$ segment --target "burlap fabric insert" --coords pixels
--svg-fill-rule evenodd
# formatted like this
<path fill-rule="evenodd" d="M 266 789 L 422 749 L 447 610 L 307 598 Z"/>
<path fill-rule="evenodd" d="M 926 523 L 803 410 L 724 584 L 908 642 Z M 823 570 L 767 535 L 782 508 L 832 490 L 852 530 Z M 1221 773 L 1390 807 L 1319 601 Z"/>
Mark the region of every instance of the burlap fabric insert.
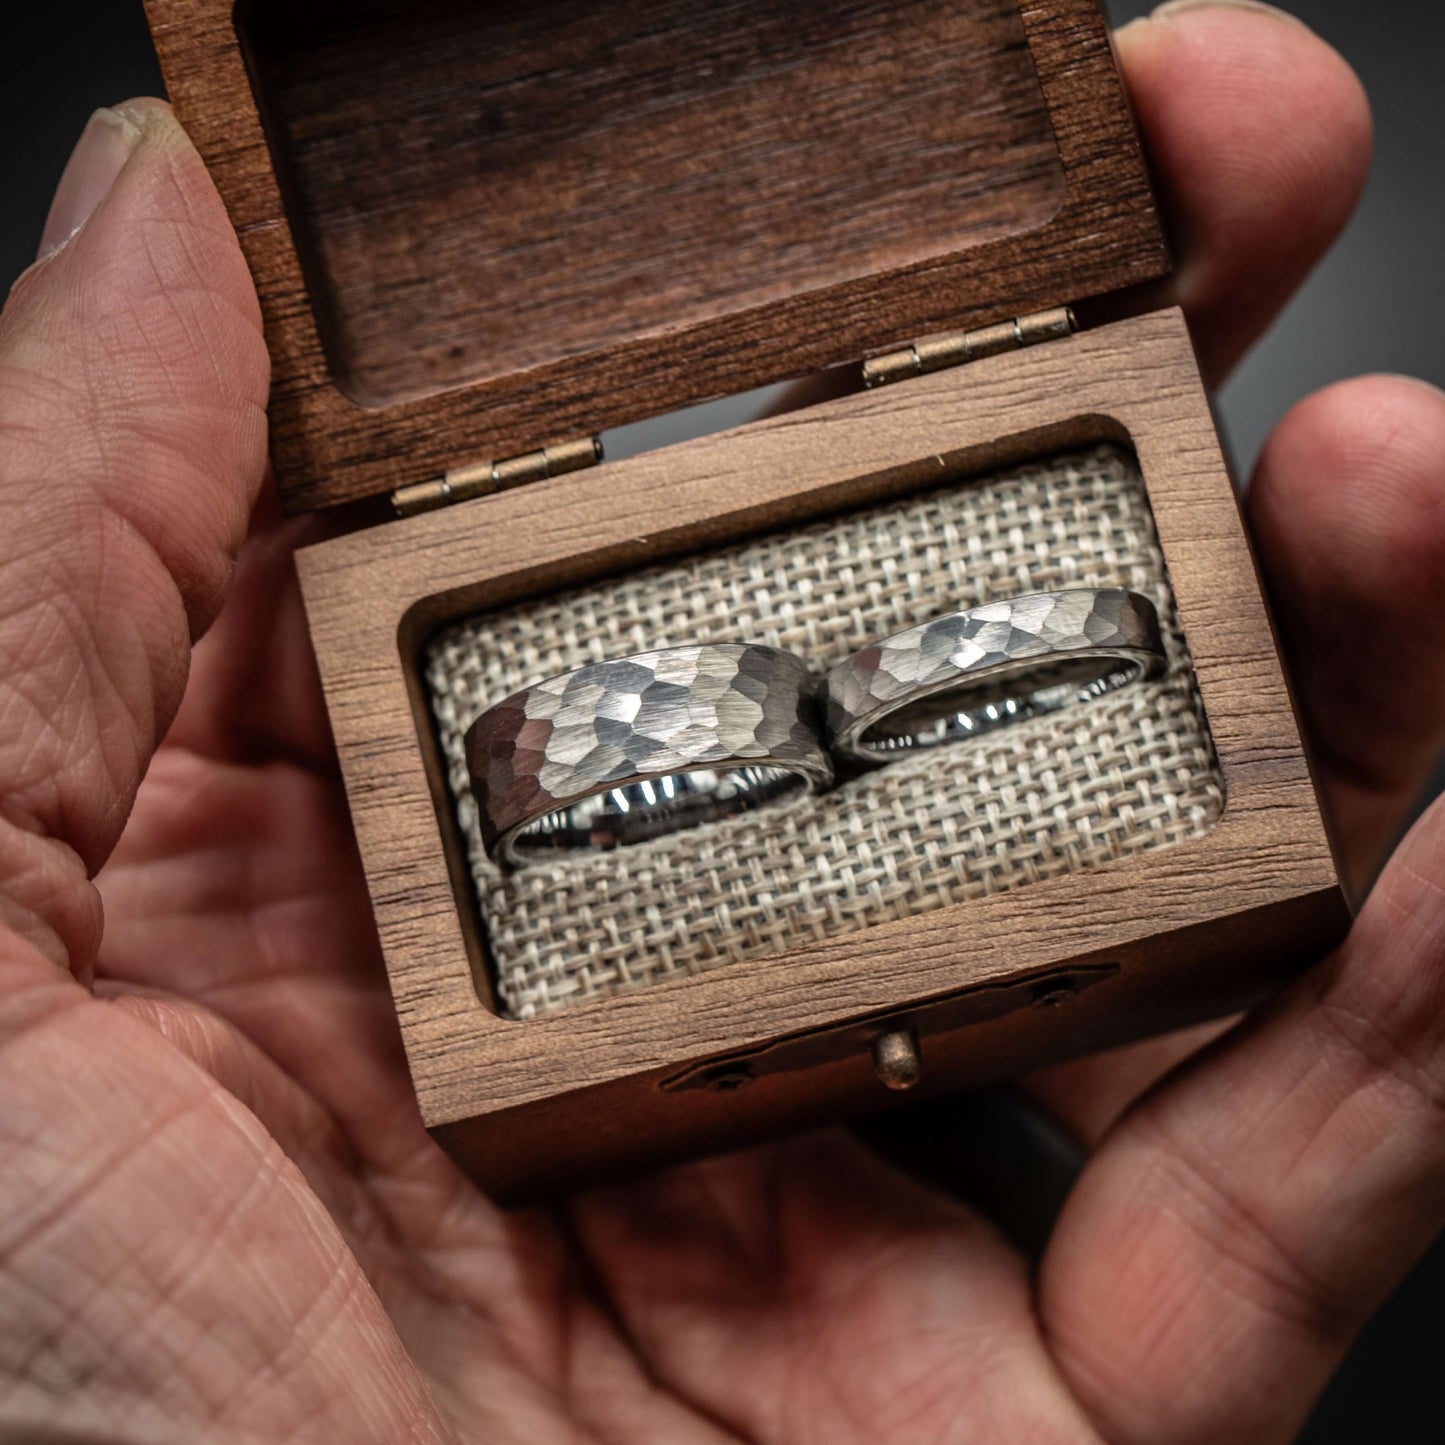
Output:
<path fill-rule="evenodd" d="M 1201 835 L 1222 811 L 1222 788 L 1137 465 L 1117 448 L 1102 446 L 939 489 L 918 498 L 775 535 L 450 626 L 431 641 L 424 661 L 461 830 L 468 844 L 500 1005 L 510 1017 L 522 1018 L 1061 875 Z M 1162 679 L 956 746 L 900 761 L 837 789 L 634 847 L 503 873 L 484 858 L 463 758 L 463 733 L 485 705 L 542 677 L 629 652 L 688 642 L 756 641 L 794 650 L 820 671 L 870 640 L 944 612 L 1023 592 L 1088 585 L 1125 585 L 1154 599 L 1165 621 L 1172 664 Z"/>

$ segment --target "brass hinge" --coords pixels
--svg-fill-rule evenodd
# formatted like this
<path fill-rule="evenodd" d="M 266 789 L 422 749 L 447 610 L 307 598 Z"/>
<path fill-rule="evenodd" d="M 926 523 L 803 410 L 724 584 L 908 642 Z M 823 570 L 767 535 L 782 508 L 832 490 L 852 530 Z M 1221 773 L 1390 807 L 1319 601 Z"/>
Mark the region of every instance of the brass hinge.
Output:
<path fill-rule="evenodd" d="M 865 360 L 863 372 L 865 385 L 870 388 L 955 366 L 1006 351 L 1019 349 L 1070 335 L 1077 327 L 1072 309 L 1060 307 L 970 331 L 949 334 L 919 341 L 904 349 Z"/>
<path fill-rule="evenodd" d="M 448 471 L 442 478 L 403 487 L 392 493 L 392 503 L 398 515 L 405 517 L 536 481 L 591 467 L 602 459 L 602 445 L 599 437 L 586 437 L 508 459 L 482 462 Z"/>

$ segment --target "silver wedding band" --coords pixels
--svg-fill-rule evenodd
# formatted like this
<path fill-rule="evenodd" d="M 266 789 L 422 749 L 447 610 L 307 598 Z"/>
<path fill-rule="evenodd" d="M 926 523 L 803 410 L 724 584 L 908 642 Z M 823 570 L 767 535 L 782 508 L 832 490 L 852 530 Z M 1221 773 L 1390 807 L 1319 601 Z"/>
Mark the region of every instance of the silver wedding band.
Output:
<path fill-rule="evenodd" d="M 826 787 L 833 779 L 832 763 L 823 745 L 813 677 L 799 657 L 771 646 L 723 644 L 668 648 L 589 665 L 521 690 L 482 713 L 466 734 L 465 749 L 487 854 L 511 867 L 560 851 L 612 849 L 742 813 L 798 791 Z"/>
<path fill-rule="evenodd" d="M 912 751 L 976 737 L 999 727 L 1094 698 L 1129 683 L 1161 673 L 1167 662 L 1156 609 L 1147 598 L 1123 588 L 1064 590 L 1032 594 L 942 616 L 865 647 L 834 667 L 825 678 L 823 693 L 828 741 L 834 752 L 871 764 L 886 762 Z"/>
<path fill-rule="evenodd" d="M 864 647 L 830 670 L 819 693 L 803 660 L 778 648 L 747 644 L 672 647 L 589 665 L 516 692 L 483 713 L 466 733 L 465 749 L 487 854 L 510 867 L 562 852 L 613 849 L 746 812 L 797 792 L 826 788 L 834 778 L 830 752 L 874 765 L 1091 699 L 1164 671 L 1167 661 L 1157 612 L 1149 599 L 1125 589 L 1102 588 L 1037 593 L 948 614 Z"/>

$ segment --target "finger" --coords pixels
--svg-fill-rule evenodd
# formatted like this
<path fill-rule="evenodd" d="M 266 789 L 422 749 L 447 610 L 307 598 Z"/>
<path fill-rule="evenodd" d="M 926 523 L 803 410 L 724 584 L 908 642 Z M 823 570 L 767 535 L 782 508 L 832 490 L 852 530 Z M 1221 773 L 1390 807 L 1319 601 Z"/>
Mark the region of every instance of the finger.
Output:
<path fill-rule="evenodd" d="M 1040 1104 L 1088 1150 L 1096 1146 L 1130 1106 L 1168 1072 L 1232 1026 L 1232 1022 L 1214 1020 L 1033 1071 L 1017 1080 L 1019 1088 L 1031 1099 Z"/>
<path fill-rule="evenodd" d="M 1353 71 L 1333 49 L 1290 15 L 1262 6 L 1188 1 L 1165 6 L 1116 32 L 1116 44 L 1177 258 L 1171 295 L 1188 313 L 1206 380 L 1216 386 L 1268 325 L 1338 234 L 1357 202 L 1370 164 L 1371 124 L 1367 99 Z"/>
<path fill-rule="evenodd" d="M 136 102 L 95 116 L 69 165 L 47 228 L 43 257 L 15 286 L 0 321 L 0 498 L 7 522 L 0 560 L 0 886 L 5 921 L 81 973 L 90 967 L 100 914 L 86 880 L 115 842 L 155 741 L 172 716 L 184 685 L 190 642 L 220 604 L 264 464 L 267 361 L 253 289 L 224 210 L 186 136 L 160 102 Z"/>
<path fill-rule="evenodd" d="M 1438 604 L 1439 578 L 1445 574 L 1445 393 L 1404 377 L 1368 377 L 1337 384 L 1305 400 L 1286 417 L 1264 447 L 1247 501 L 1342 866 L 1353 892 L 1361 894 L 1405 821 L 1445 744 L 1445 618 Z M 1096 1141 L 1135 1098 L 1221 1026 L 1213 1024 L 1036 1073 L 1026 1082 L 1029 1090 L 1086 1141 Z"/>
<path fill-rule="evenodd" d="M 256 766 L 285 760 L 334 780 L 340 796 L 339 769 L 294 563 L 294 551 L 322 540 L 336 530 L 335 520 L 323 516 L 285 517 L 273 486 L 263 488 L 227 594 L 227 603 L 194 653 L 189 684 L 166 741 L 219 761 Z"/>
<path fill-rule="evenodd" d="M 1445 804 L 1438 803 L 1402 843 L 1341 950 L 1263 1014 L 1222 1040 L 1129 1114 L 1090 1163 L 1062 1217 L 1041 1281 L 1041 1309 L 1063 1367 L 1109 1440 L 1163 1445 L 1186 1440 L 1289 1441 L 1358 1328 L 1445 1223 Z"/>
<path fill-rule="evenodd" d="M 1368 881 L 1427 779 L 1445 742 L 1445 615 L 1440 606 L 1440 579 L 1445 573 L 1445 394 L 1418 381 L 1374 376 L 1332 386 L 1298 405 L 1277 428 L 1261 455 L 1249 500 L 1250 516 L 1346 870 L 1358 890 Z"/>

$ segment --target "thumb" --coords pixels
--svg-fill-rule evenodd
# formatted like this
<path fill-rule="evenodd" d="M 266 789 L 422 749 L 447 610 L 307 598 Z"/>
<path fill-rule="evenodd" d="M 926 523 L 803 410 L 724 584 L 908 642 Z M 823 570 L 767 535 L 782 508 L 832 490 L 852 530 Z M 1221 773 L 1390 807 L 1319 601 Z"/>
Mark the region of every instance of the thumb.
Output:
<path fill-rule="evenodd" d="M 17 282 L 0 317 L 0 923 L 26 936 L 56 961 L 88 975 L 98 942 L 101 908 L 88 880 L 117 840 L 150 755 L 185 689 L 190 644 L 220 605 L 264 468 L 268 365 L 254 290 L 226 215 L 198 156 L 166 105 L 139 100 L 93 116 L 58 187 L 38 261 Z"/>

